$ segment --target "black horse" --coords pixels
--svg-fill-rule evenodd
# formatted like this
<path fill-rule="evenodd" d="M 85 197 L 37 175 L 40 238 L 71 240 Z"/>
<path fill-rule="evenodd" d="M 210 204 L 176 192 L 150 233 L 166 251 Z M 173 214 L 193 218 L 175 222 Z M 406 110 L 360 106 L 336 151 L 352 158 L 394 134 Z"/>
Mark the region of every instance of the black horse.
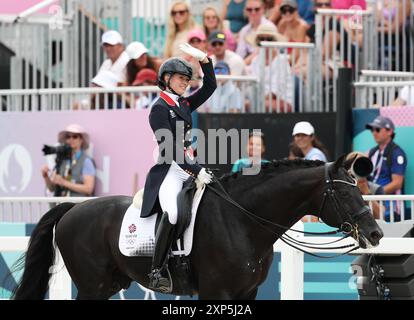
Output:
<path fill-rule="evenodd" d="M 264 165 L 259 175 L 251 176 L 236 174 L 223 177 L 219 180 L 225 191 L 220 195 L 211 188 L 207 188 L 199 207 L 199 211 L 195 225 L 193 246 L 190 258 L 195 288 L 194 293 L 201 299 L 255 299 L 259 284 L 264 282 L 273 258 L 273 245 L 280 236 L 306 214 L 317 215 L 328 225 L 349 230 L 363 248 L 370 244 L 376 246 L 383 234 L 363 200 L 354 179 L 347 172 L 348 165 L 341 156 L 335 163 L 327 164 L 317 161 L 296 160 L 292 161 L 283 160 Z M 55 239 L 68 271 L 78 290 L 78 299 L 107 299 L 123 288 L 128 288 L 132 280 L 148 286 L 148 275 L 151 265 L 151 257 L 123 257 L 118 248 L 118 240 L 122 219 L 126 210 L 132 202 L 132 198 L 125 196 L 111 196 L 86 201 L 80 204 L 64 203 L 53 208 L 43 216 L 33 231 L 28 249 L 24 257 L 24 273 L 14 293 L 14 299 L 43 299 L 48 289 L 49 270 L 54 258 L 53 229 L 56 225 Z M 176 276 L 172 274 L 174 286 L 173 294 L 180 295 L 186 294 L 176 283 Z M 210 186 L 220 191 L 217 182 Z"/>

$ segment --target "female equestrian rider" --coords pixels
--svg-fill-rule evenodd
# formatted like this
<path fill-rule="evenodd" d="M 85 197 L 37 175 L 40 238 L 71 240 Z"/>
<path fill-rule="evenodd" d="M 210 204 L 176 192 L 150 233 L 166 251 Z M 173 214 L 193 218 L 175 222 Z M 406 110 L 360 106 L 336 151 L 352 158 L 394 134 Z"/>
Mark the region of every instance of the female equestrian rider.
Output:
<path fill-rule="evenodd" d="M 158 197 L 161 208 L 164 212 L 156 236 L 155 252 L 153 257 L 149 288 L 166 293 L 173 291 L 167 263 L 167 255 L 172 243 L 177 214 L 177 195 L 181 190 L 184 182 L 191 176 L 206 184 L 211 182 L 213 176 L 194 160 L 191 142 L 184 138 L 192 135 L 188 133 L 192 127 L 191 113 L 206 101 L 213 93 L 217 86 L 212 62 L 205 53 L 187 44 L 181 44 L 180 49 L 187 54 L 199 60 L 204 75 L 202 88 L 187 98 L 182 97 L 193 75 L 193 68 L 189 63 L 180 58 L 170 58 L 161 65 L 158 75 L 158 86 L 162 91 L 157 101 L 153 104 L 149 119 L 151 127 L 157 138 L 160 148 L 158 162 L 150 171 L 146 179 L 143 203 L 141 211 L 141 217 L 149 217 Z M 163 134 L 164 140 L 159 135 L 166 132 L 171 133 L 173 146 L 169 149 L 161 150 L 161 144 L 165 144 L 168 139 Z"/>

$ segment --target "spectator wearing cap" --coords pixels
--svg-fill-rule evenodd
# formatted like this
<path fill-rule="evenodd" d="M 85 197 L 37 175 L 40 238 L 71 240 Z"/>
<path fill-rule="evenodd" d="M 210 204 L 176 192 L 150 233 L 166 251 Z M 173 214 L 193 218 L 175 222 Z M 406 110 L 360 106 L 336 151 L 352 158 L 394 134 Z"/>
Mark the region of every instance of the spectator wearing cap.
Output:
<path fill-rule="evenodd" d="M 314 128 L 311 123 L 306 121 L 302 121 L 295 124 L 292 134 L 294 142 L 301 150 L 304 155 L 304 160 L 318 160 L 326 162 L 327 160 L 327 149 L 320 140 L 316 137 Z"/>
<path fill-rule="evenodd" d="M 367 5 L 366 4 L 366 0 L 332 0 L 332 8 L 335 9 L 342 9 L 346 10 L 351 8 L 352 7 L 358 7 L 362 9 L 362 10 L 366 10 Z"/>
<path fill-rule="evenodd" d="M 130 60 L 127 65 L 127 81 L 126 85 L 132 85 L 133 81 L 135 80 L 137 75 L 140 70 L 144 69 L 153 69 L 157 74 L 162 62 L 162 60 L 158 58 L 150 56 L 147 49 L 143 43 L 135 41 L 129 44 L 125 50 Z"/>
<path fill-rule="evenodd" d="M 220 17 L 217 11 L 214 7 L 206 7 L 203 12 L 203 30 L 207 38 L 215 31 L 222 30 L 226 37 L 226 48 L 232 51 L 236 51 L 237 44 L 236 40 L 231 31 L 225 28 L 224 28 L 222 19 Z"/>
<path fill-rule="evenodd" d="M 107 70 L 100 70 L 96 76 L 92 79 L 91 84 L 92 87 L 98 87 L 108 89 L 115 89 L 121 80 L 116 74 L 111 71 Z M 99 93 L 97 94 L 93 94 L 91 98 L 91 109 L 113 109 L 113 103 L 114 99 L 118 100 L 116 95 L 111 93 Z M 117 100 L 116 107 L 120 107 L 120 106 Z"/>
<path fill-rule="evenodd" d="M 306 32 L 309 26 L 307 24 L 298 14 L 298 5 L 296 0 L 283 0 L 280 5 L 281 18 L 277 26 L 280 33 L 284 35 L 288 40 L 290 42 L 305 42 L 306 38 Z M 299 59 L 299 54 L 294 55 Z"/>
<path fill-rule="evenodd" d="M 297 0 L 297 4 L 298 6 L 297 10 L 300 17 L 309 25 L 313 24 L 315 16 L 313 6 L 313 1 L 311 0 Z M 281 17 L 280 6 L 283 0 L 274 0 L 274 4 L 272 12 L 269 16 L 269 20 L 273 22 L 277 26 L 280 21 Z"/>
<path fill-rule="evenodd" d="M 367 179 L 383 187 L 385 194 L 402 194 L 403 190 L 404 178 L 407 166 L 407 160 L 405 152 L 394 141 L 395 135 L 395 128 L 394 124 L 390 118 L 381 116 L 377 116 L 372 122 L 367 124 L 366 128 L 370 130 L 377 145 L 373 148 L 369 150 L 368 156 L 372 162 L 374 166 L 372 173 Z M 394 203 L 394 220 L 397 221 L 400 217 L 400 209 L 398 203 Z M 390 204 L 387 200 L 384 204 L 386 208 L 385 215 L 386 221 L 390 221 Z"/>
<path fill-rule="evenodd" d="M 170 14 L 168 22 L 167 37 L 166 43 L 164 51 L 164 58 L 166 59 L 174 56 L 175 57 L 183 56 L 183 52 L 179 49 L 179 45 L 186 42 L 188 33 L 196 26 L 194 19 L 190 11 L 190 7 L 186 1 L 179 0 L 179 1 L 174 1 L 169 10 Z"/>
<path fill-rule="evenodd" d="M 210 98 L 207 103 L 207 111 L 213 113 L 237 113 L 241 112 L 243 103 L 241 91 L 236 86 L 233 82 L 228 80 L 218 79 L 217 87 L 213 94 Z M 230 75 L 231 71 L 230 67 L 225 61 L 219 61 L 214 66 L 215 75 Z"/>
<path fill-rule="evenodd" d="M 244 61 L 239 55 L 228 49 L 226 49 L 226 41 L 227 39 L 225 33 L 221 31 L 215 31 L 210 34 L 208 39 L 210 50 L 212 54 L 211 58 L 213 62 L 213 65 L 215 65 L 219 62 L 224 62 L 229 65 L 230 74 L 234 76 L 240 76 L 246 74 L 246 66 Z"/>
<path fill-rule="evenodd" d="M 98 72 L 105 70 L 110 71 L 118 77 L 120 82 L 126 82 L 126 66 L 130 58 L 124 49 L 123 41 L 122 37 L 118 31 L 112 30 L 109 31 L 105 32 L 102 36 L 101 42 L 105 53 L 108 58 L 102 64 Z"/>
<path fill-rule="evenodd" d="M 237 46 L 236 53 L 244 59 L 245 59 L 246 65 L 250 65 L 247 59 L 254 53 L 256 45 L 255 42 L 255 36 L 259 25 L 264 24 L 274 25 L 272 22 L 264 17 L 264 3 L 260 0 L 247 0 L 246 3 L 245 9 L 244 9 L 249 22 L 247 25 L 242 28 L 239 34 L 238 44 Z"/>
<path fill-rule="evenodd" d="M 265 107 L 267 112 L 291 112 L 292 110 L 294 99 L 294 75 L 289 60 L 289 55 L 285 52 L 280 52 L 276 49 L 270 49 L 265 51 L 265 65 L 264 69 L 260 62 L 259 55 L 259 48 L 262 41 L 268 41 L 272 42 L 279 41 L 285 41 L 285 37 L 278 33 L 276 27 L 273 25 L 264 24 L 259 26 L 256 33 L 256 40 L 257 47 L 253 55 L 251 64 L 247 69 L 250 74 L 259 78 L 264 74 L 265 90 Z"/>
<path fill-rule="evenodd" d="M 374 169 L 372 175 L 370 176 L 370 180 L 384 187 L 385 194 L 398 194 L 402 192 L 404 177 L 407 165 L 406 153 L 394 141 L 395 135 L 395 128 L 394 124 L 390 118 L 381 116 L 377 116 L 372 122 L 367 124 L 366 128 L 370 130 L 377 145 L 369 151 L 369 157 L 374 165 Z"/>
<path fill-rule="evenodd" d="M 140 110 L 143 109 L 148 108 L 157 97 L 157 92 L 144 92 L 138 96 L 132 96 L 128 94 L 127 103 L 129 107 L 132 106 L 136 109 Z M 136 77 L 132 83 L 133 86 L 157 86 L 157 73 L 153 70 L 148 68 L 144 68 L 137 73 Z"/>
<path fill-rule="evenodd" d="M 57 157 L 55 169 L 51 170 L 48 166 L 44 166 L 41 171 L 47 187 L 50 191 L 54 192 L 54 196 L 92 196 L 94 192 L 96 171 L 94 161 L 88 156 L 86 151 L 89 147 L 90 139 L 88 134 L 79 124 L 71 124 L 58 134 L 58 140 L 61 144 L 61 146 L 66 145 L 70 152 L 66 155 Z"/>

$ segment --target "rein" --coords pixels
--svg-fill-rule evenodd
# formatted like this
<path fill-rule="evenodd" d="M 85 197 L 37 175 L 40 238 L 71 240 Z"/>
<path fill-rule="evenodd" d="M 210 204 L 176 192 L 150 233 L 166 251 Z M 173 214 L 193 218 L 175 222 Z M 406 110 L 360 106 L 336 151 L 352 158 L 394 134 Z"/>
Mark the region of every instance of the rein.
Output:
<path fill-rule="evenodd" d="M 349 213 L 345 211 L 346 215 L 352 223 L 346 222 L 342 223 L 340 228 L 334 231 L 326 232 L 307 232 L 290 228 L 273 222 L 264 218 L 260 217 L 248 210 L 232 199 L 228 193 L 216 177 L 213 181 L 217 183 L 221 190 L 217 189 L 210 184 L 205 185 L 211 190 L 219 196 L 239 209 L 247 215 L 251 219 L 257 223 L 263 228 L 269 232 L 275 234 L 286 244 L 300 251 L 319 258 L 335 258 L 349 253 L 360 248 L 354 244 L 334 247 L 320 247 L 315 245 L 326 245 L 336 243 L 348 238 L 351 234 L 355 236 L 356 240 L 359 241 L 359 232 L 358 225 L 354 223 L 354 220 Z M 325 163 L 325 177 L 326 189 L 324 193 L 324 197 L 318 214 L 321 215 L 328 198 L 331 199 L 335 210 L 342 220 L 341 212 L 341 205 L 335 194 L 334 185 L 336 183 L 342 183 L 357 187 L 356 179 L 353 183 L 347 181 L 331 179 L 328 170 L 331 164 L 332 163 Z M 334 235 L 340 233 L 345 235 L 341 238 L 330 242 L 319 244 L 301 241 L 298 240 L 286 234 L 279 234 L 265 226 L 265 224 L 271 225 L 289 231 L 310 235 Z M 312 249 L 319 249 L 323 250 L 351 248 L 349 251 L 329 257 L 314 254 L 298 247 L 299 246 Z M 364 206 L 357 214 L 357 216 L 361 216 L 370 211 L 368 206 Z"/>

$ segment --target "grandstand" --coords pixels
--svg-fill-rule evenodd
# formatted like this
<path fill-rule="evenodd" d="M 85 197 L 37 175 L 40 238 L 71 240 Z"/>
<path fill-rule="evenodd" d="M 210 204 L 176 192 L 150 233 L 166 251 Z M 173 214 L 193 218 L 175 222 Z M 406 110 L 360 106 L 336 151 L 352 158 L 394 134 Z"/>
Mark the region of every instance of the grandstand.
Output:
<path fill-rule="evenodd" d="M 41 151 L 44 144 L 54 145 L 58 132 L 69 123 L 78 123 L 87 128 L 92 142 L 88 151 L 95 159 L 97 170 L 95 196 L 124 194 L 131 195 L 144 186 L 146 174 L 153 164 L 154 143 L 148 121 L 149 110 L 131 107 L 130 102 L 149 95 L 158 96 L 160 89 L 155 86 L 134 86 L 130 84 L 109 88 L 92 86 L 92 82 L 106 58 L 101 42 L 102 35 L 109 30 L 117 30 L 122 35 L 125 46 L 134 41 L 140 41 L 148 50 L 149 55 L 163 60 L 172 0 L 27 0 L 23 1 L 1 1 L 0 9 L 0 236 L 27 237 L 52 201 L 40 173 L 41 167 L 46 163 L 53 167 L 54 157 L 44 157 Z M 366 198 L 368 202 L 394 200 L 403 210 L 403 221 L 396 223 L 392 217 L 390 224 L 413 225 L 414 191 L 414 150 L 411 139 L 414 133 L 414 98 L 410 97 L 414 83 L 414 4 L 412 0 L 384 1 L 366 0 L 366 10 L 354 6 L 347 9 L 326 8 L 317 10 L 315 17 L 315 41 L 264 41 L 257 50 L 260 71 L 269 68 L 269 73 L 216 76 L 219 83 L 233 83 L 240 91 L 242 105 L 238 113 L 227 112 L 224 105 L 216 107 L 225 111 L 212 113 L 208 109 L 209 100 L 198 112 L 193 113 L 193 126 L 207 134 L 209 129 L 261 129 L 267 139 L 265 159 L 287 158 L 293 125 L 301 120 L 313 123 L 319 137 L 328 148 L 330 161 L 353 150 L 367 152 L 375 143 L 365 125 L 380 114 L 394 119 L 397 134 L 396 141 L 407 153 L 408 162 L 404 196 L 372 196 Z M 305 257 L 302 299 L 359 299 L 358 290 L 348 287 L 352 257 L 345 256 L 328 263 Z M 280 75 L 283 85 L 292 80 L 293 86 L 278 88 L 289 95 L 290 108 L 285 107 L 284 95 L 277 95 L 274 99 L 267 93 L 267 86 L 274 83 L 279 70 L 265 60 L 269 57 L 288 56 L 288 75 Z M 275 281 L 281 281 L 281 251 L 276 249 L 274 267 L 270 276 L 259 292 L 259 299 L 298 298 L 273 288 Z M 222 12 L 223 0 L 188 0 L 196 24 L 203 24 L 203 11 L 209 5 Z M 218 174 L 229 172 L 233 163 L 229 152 L 225 162 L 219 162 L 222 156 L 218 154 L 205 165 L 218 170 Z M 14 252 L 0 253 L 0 279 L 17 257 Z M 113 298 L 148 298 L 149 293 L 135 287 Z M 326 230 L 320 223 L 305 223 L 305 230 Z M 410 92 L 405 105 L 397 105 L 403 88 Z M 338 26 L 327 42 L 325 32 L 332 24 Z M 11 288 L 3 288 L 0 298 L 9 298 Z M 324 283 L 322 270 L 329 274 L 330 284 Z M 96 97 L 95 104 L 91 104 L 91 97 Z"/>

